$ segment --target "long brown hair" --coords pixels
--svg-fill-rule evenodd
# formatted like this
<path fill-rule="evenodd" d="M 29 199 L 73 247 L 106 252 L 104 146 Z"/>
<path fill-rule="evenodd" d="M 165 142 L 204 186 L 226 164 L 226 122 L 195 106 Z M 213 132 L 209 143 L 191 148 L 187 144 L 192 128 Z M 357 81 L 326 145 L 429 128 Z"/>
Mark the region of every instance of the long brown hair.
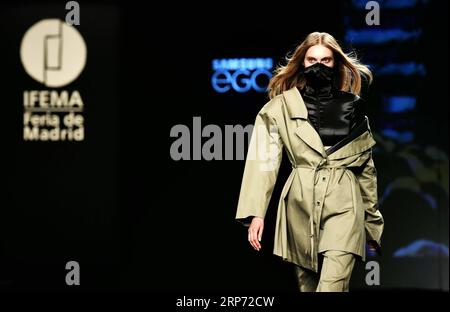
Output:
<path fill-rule="evenodd" d="M 288 64 L 284 65 L 280 65 L 274 70 L 274 75 L 270 80 L 267 90 L 270 99 L 295 86 L 303 88 L 306 82 L 304 77 L 298 74 L 303 67 L 304 59 L 307 51 L 311 46 L 318 45 L 322 45 L 332 50 L 334 55 L 334 66 L 337 72 L 338 88 L 343 91 L 348 91 L 360 96 L 361 88 L 361 73 L 367 76 L 369 85 L 372 82 L 373 76 L 369 68 L 358 60 L 354 52 L 344 53 L 341 47 L 333 36 L 325 32 L 313 32 L 308 35 L 300 45 L 298 45 L 292 55 L 288 54 L 285 58 Z"/>

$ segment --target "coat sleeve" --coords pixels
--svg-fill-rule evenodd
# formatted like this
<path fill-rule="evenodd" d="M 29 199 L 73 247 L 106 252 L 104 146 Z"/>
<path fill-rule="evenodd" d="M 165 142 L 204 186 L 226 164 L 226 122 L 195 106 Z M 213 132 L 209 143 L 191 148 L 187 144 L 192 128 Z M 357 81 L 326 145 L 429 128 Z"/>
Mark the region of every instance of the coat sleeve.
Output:
<path fill-rule="evenodd" d="M 357 175 L 365 208 L 365 227 L 367 240 L 375 240 L 381 246 L 381 237 L 384 226 L 384 220 L 382 215 L 378 208 L 377 172 L 372 155 L 373 151 L 370 147 L 369 157 L 365 163 L 361 172 Z"/>
<path fill-rule="evenodd" d="M 266 109 L 267 103 L 257 115 L 252 132 L 248 150 L 243 174 L 235 219 L 245 226 L 249 226 L 253 217 L 256 216 L 264 218 L 271 198 L 278 174 L 282 158 L 283 143 L 278 132 L 278 128 L 276 120 L 269 113 Z"/>

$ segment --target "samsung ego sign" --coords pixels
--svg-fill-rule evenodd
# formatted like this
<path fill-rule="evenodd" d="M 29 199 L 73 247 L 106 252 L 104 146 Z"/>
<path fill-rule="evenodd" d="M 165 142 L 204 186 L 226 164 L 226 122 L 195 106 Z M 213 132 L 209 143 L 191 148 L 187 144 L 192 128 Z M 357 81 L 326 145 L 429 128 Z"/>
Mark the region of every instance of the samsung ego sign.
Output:
<path fill-rule="evenodd" d="M 235 58 L 233 59 L 216 59 L 212 60 L 212 68 L 214 72 L 211 81 L 213 89 L 219 93 L 225 93 L 233 90 L 240 93 L 244 93 L 253 90 L 257 92 L 265 92 L 269 81 L 272 75 L 271 70 L 273 66 L 273 62 L 272 58 Z"/>

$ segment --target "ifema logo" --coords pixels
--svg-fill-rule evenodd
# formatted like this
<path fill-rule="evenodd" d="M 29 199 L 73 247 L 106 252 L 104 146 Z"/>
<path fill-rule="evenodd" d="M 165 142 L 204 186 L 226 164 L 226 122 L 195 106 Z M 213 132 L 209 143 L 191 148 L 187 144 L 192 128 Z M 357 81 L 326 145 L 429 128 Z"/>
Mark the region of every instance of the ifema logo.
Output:
<path fill-rule="evenodd" d="M 23 90 L 23 140 L 28 141 L 83 141 L 85 136 L 83 111 L 84 105 L 80 90 L 57 90 L 52 88 L 60 88 L 68 85 L 78 78 L 86 65 L 87 53 L 86 43 L 76 28 L 58 19 L 44 19 L 31 26 L 24 35 L 20 47 L 20 58 L 25 71 L 29 76 L 50 89 L 40 90 Z"/>
<path fill-rule="evenodd" d="M 45 19 L 33 25 L 25 34 L 22 40 L 20 50 L 20 55 L 23 66 L 28 75 L 37 81 L 49 87 L 62 87 L 74 81 L 80 74 L 85 67 L 87 51 L 85 42 L 76 28 L 58 19 Z"/>

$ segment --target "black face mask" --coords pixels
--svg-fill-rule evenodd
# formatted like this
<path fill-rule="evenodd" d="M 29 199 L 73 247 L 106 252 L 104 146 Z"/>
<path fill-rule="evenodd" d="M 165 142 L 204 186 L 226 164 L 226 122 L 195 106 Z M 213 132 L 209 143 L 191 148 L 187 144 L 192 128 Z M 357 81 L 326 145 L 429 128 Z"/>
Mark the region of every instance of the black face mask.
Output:
<path fill-rule="evenodd" d="M 314 63 L 316 64 L 304 68 L 302 72 L 306 79 L 308 85 L 315 87 L 323 86 L 327 85 L 332 84 L 335 76 L 335 69 L 327 66 L 321 63 Z"/>

